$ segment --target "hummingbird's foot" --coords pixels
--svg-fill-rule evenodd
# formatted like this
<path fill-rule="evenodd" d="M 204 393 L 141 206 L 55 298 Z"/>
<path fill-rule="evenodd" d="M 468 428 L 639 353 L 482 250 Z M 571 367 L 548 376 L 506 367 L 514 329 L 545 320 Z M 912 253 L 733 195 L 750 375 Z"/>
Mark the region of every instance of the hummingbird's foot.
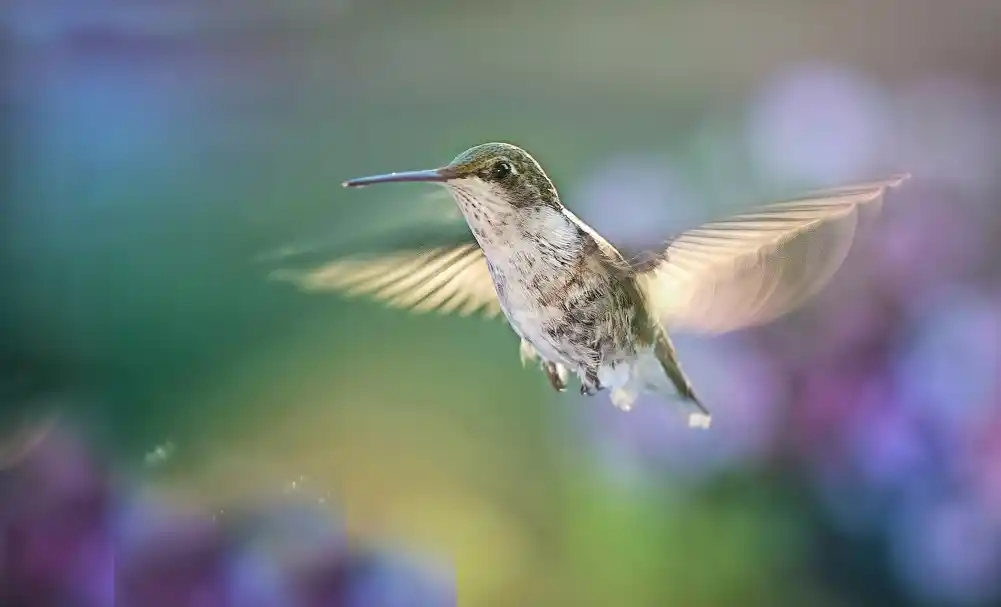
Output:
<path fill-rule="evenodd" d="M 580 391 L 582 395 L 593 396 L 603 388 L 597 376 L 596 372 L 590 371 L 586 371 L 581 377 L 581 386 Z"/>
<path fill-rule="evenodd" d="M 548 362 L 544 362 L 541 366 L 553 388 L 558 392 L 563 392 L 566 388 L 566 369 L 556 363 Z"/>

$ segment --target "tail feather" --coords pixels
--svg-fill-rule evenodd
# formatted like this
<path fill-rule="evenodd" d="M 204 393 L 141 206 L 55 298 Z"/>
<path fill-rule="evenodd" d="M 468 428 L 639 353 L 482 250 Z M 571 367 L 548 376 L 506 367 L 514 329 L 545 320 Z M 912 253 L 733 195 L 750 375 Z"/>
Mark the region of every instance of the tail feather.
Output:
<path fill-rule="evenodd" d="M 610 398 L 614 405 L 623 410 L 630 410 L 635 402 L 643 392 L 652 392 L 676 398 L 678 403 L 682 405 L 687 416 L 689 427 L 708 428 L 711 422 L 711 414 L 701 403 L 677 361 L 674 349 L 667 337 L 663 336 L 658 338 L 652 351 L 648 350 L 640 354 L 634 362 L 626 368 L 606 373 L 599 371 L 599 377 L 604 385 L 611 387 Z"/>
<path fill-rule="evenodd" d="M 695 394 L 694 388 L 682 369 L 677 359 L 676 351 L 668 336 L 662 333 L 655 342 L 655 354 L 665 373 L 672 383 L 678 395 L 688 410 L 688 422 L 690 427 L 708 428 L 711 423 L 711 414 Z"/>

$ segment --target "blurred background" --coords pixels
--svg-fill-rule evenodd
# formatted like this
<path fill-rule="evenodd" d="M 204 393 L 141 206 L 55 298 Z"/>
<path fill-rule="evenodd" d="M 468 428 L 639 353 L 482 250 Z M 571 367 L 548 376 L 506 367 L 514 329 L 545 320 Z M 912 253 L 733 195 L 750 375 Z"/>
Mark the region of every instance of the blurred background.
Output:
<path fill-rule="evenodd" d="M 0 479 L 0 603 L 7 605 L 465 606 L 564 605 L 1001 606 L 1001 109 L 1001 4 L 992 0 L 547 1 L 253 0 L 243 2 L 7 0 L 0 11 L 0 197 L 0 393 L 5 444 Z M 332 242 L 443 211 L 421 185 L 342 191 L 340 181 L 362 174 L 438 166 L 474 144 L 493 140 L 516 142 L 534 154 L 554 179 L 569 207 L 616 243 L 649 242 L 709 218 L 807 189 L 910 170 L 914 179 L 890 195 L 877 230 L 862 237 L 834 282 L 804 309 L 772 325 L 715 339 L 676 337 L 683 362 L 715 415 L 713 430 L 695 433 L 661 403 L 645 401 L 627 415 L 601 397 L 555 396 L 541 372 L 520 368 L 514 334 L 501 322 L 408 314 L 334 296 L 306 295 L 268 279 L 262 256 L 286 246 Z"/>

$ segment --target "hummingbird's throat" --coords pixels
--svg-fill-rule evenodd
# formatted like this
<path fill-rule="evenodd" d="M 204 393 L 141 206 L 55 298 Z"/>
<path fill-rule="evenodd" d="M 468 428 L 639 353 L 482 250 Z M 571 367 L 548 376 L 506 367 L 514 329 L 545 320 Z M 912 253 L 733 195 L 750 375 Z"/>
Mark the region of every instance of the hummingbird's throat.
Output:
<path fill-rule="evenodd" d="M 499 188 L 475 178 L 452 180 L 447 184 L 456 203 L 473 233 L 482 247 L 486 248 L 492 245 L 503 244 L 511 239 L 510 231 L 515 228 L 516 209 L 504 197 Z"/>

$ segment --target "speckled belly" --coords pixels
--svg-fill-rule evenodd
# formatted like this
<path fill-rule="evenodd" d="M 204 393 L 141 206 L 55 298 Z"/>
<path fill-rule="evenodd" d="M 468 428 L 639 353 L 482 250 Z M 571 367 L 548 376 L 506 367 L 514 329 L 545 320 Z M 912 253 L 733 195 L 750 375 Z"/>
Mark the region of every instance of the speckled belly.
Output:
<path fill-rule="evenodd" d="M 539 301 L 537 297 L 526 289 L 523 281 L 517 278 L 513 280 L 508 278 L 509 273 L 502 271 L 491 265 L 490 267 L 501 308 L 513 330 L 523 339 L 530 343 L 543 358 L 551 362 L 558 362 L 575 369 L 577 365 L 570 347 L 554 337 L 547 329 L 562 316 L 561 312 Z"/>
<path fill-rule="evenodd" d="M 561 251 L 545 251 L 525 246 L 519 249 L 489 252 L 488 263 L 502 309 L 516 333 L 535 348 L 544 359 L 562 364 L 574 371 L 595 371 L 599 363 L 615 361 L 632 349 L 630 327 L 634 313 L 634 304 L 624 286 L 615 282 L 608 274 L 578 255 L 558 255 Z"/>
<path fill-rule="evenodd" d="M 518 335 L 530 343 L 542 357 L 551 362 L 558 362 L 575 371 L 583 369 L 595 369 L 603 361 L 614 361 L 629 354 L 631 344 L 625 343 L 628 333 L 617 325 L 615 320 L 623 316 L 620 311 L 614 309 L 615 302 L 610 293 L 601 293 L 596 297 L 587 300 L 585 307 L 573 298 L 550 302 L 535 301 L 530 303 L 526 301 L 529 294 L 515 292 L 509 285 L 501 301 L 501 305 L 512 327 Z"/>

